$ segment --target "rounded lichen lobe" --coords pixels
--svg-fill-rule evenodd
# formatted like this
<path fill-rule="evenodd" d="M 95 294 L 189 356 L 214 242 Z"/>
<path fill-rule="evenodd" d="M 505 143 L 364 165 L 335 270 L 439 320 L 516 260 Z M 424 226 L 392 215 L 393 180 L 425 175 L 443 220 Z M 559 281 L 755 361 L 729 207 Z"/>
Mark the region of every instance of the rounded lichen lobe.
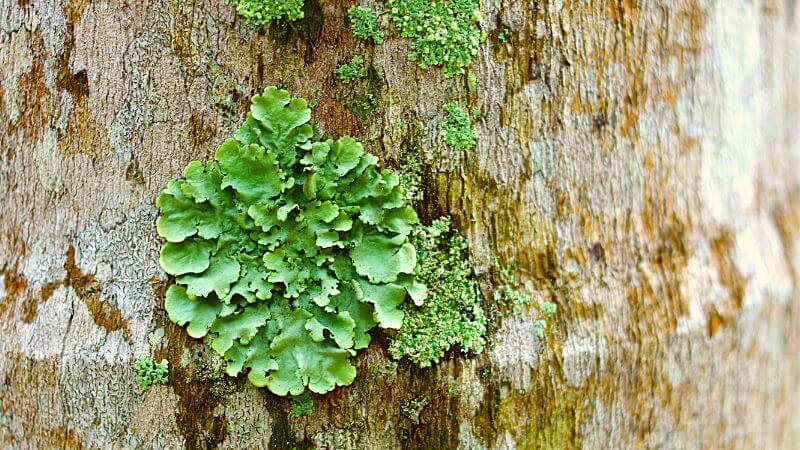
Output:
<path fill-rule="evenodd" d="M 187 328 L 189 335 L 198 339 L 211 332 L 213 349 L 228 361 L 227 371 L 231 376 L 247 370 L 250 381 L 279 395 L 299 395 L 307 388 L 320 394 L 352 382 L 356 371 L 349 358 L 369 344 L 371 327 L 400 328 L 405 313 L 400 308 L 408 294 L 419 303 L 424 288 L 415 279 L 416 252 L 408 237 L 417 218 L 394 171 L 377 168 L 377 158 L 365 152 L 362 145 L 351 137 L 314 142 L 309 109 L 305 100 L 292 98 L 288 92 L 271 87 L 252 99 L 251 111 L 242 127 L 218 148 L 213 161 L 189 163 L 180 179 L 172 180 L 158 198 L 157 232 L 166 239 L 159 259 L 164 270 L 176 279 L 167 291 L 165 305 L 171 320 Z"/>

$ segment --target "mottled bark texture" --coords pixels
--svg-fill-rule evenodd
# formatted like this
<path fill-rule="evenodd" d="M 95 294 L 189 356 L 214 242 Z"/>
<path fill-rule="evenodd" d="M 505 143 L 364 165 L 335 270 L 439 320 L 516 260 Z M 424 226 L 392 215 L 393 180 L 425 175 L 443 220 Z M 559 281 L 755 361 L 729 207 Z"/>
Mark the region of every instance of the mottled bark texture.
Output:
<path fill-rule="evenodd" d="M 391 31 L 377 48 L 354 40 L 347 27 L 345 1 L 307 0 L 304 21 L 260 30 L 241 22 L 222 0 L 0 0 L 0 299 L 0 443 L 7 448 L 493 448 L 794 448 L 800 440 L 800 278 L 800 13 L 794 0 L 484 0 L 482 25 L 490 34 L 473 66 L 478 88 L 471 91 L 465 77 L 449 78 L 405 60 L 410 44 Z M 560 309 L 545 339 L 535 338 L 531 313 L 494 312 L 487 352 L 474 359 L 452 354 L 439 366 L 423 370 L 387 359 L 384 335 L 356 358 L 359 375 L 352 386 L 315 398 L 314 414 L 308 418 L 289 417 L 289 402 L 237 380 L 220 379 L 207 348 L 168 321 L 162 305 L 167 278 L 158 266 L 154 200 L 160 189 L 192 159 L 205 159 L 241 122 L 250 95 L 271 83 L 318 102 L 313 117 L 328 135 L 354 134 L 389 165 L 399 166 L 402 153 L 418 154 L 425 164 L 423 220 L 449 213 L 470 240 L 472 257 L 490 310 L 499 267 L 510 266 L 536 298 L 554 300 Z M 372 62 L 371 81 L 380 94 L 380 109 L 363 120 L 344 108 L 355 92 L 335 83 L 331 70 L 358 52 Z M 449 150 L 437 138 L 443 103 L 456 99 L 481 110 L 478 149 L 466 153 Z M 134 359 L 151 354 L 171 360 L 171 382 L 140 393 L 133 370 Z M 417 425 L 401 413 L 401 404 L 424 395 L 430 399 Z"/>

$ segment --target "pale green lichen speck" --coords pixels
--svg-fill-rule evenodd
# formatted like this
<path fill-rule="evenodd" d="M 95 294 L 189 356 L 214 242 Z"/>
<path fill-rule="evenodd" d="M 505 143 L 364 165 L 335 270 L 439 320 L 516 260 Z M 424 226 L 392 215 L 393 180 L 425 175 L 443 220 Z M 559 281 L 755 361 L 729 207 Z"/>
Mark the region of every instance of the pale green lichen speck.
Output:
<path fill-rule="evenodd" d="M 500 278 L 503 284 L 501 288 L 495 293 L 495 299 L 498 303 L 502 301 L 511 308 L 513 312 L 518 313 L 528 308 L 534 301 L 533 297 L 514 287 L 517 283 L 512 275 L 512 271 L 510 267 L 505 267 L 500 272 Z M 534 311 L 534 334 L 541 339 L 545 337 L 548 326 L 548 321 L 557 311 L 557 305 L 551 301 L 542 300 L 536 306 L 538 307 Z"/>

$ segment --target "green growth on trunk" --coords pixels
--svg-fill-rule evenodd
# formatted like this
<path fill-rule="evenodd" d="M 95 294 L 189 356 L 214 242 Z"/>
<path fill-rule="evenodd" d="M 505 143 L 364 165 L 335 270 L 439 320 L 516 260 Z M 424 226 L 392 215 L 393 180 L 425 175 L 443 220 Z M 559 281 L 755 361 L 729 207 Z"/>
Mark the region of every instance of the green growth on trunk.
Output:
<path fill-rule="evenodd" d="M 444 142 L 451 147 L 458 150 L 469 150 L 474 148 L 477 143 L 477 133 L 473 126 L 469 115 L 463 107 L 457 102 L 450 102 L 443 105 L 443 109 L 447 112 L 447 116 L 441 127 L 441 135 Z"/>
<path fill-rule="evenodd" d="M 137 381 L 141 389 L 146 390 L 152 385 L 157 384 L 165 384 L 169 382 L 168 367 L 168 362 L 165 358 L 156 364 L 151 356 L 138 359 L 133 366 L 137 376 Z"/>
<path fill-rule="evenodd" d="M 383 42 L 383 34 L 378 27 L 376 19 L 373 13 L 370 9 L 355 5 L 348 9 L 348 15 L 353 33 L 356 37 L 365 40 L 372 39 L 375 44 L 379 44 Z"/>
<path fill-rule="evenodd" d="M 285 17 L 292 21 L 304 18 L 303 8 L 304 0 L 228 0 L 228 3 L 235 7 L 237 13 L 248 21 L 260 25 L 265 25 L 274 20 L 281 19 Z"/>
<path fill-rule="evenodd" d="M 334 75 L 344 84 L 349 84 L 354 81 L 366 77 L 366 68 L 363 59 L 359 56 L 355 55 L 349 64 L 343 64 L 337 67 L 334 71 Z"/>
<path fill-rule="evenodd" d="M 448 350 L 457 346 L 465 353 L 479 354 L 484 350 L 487 321 L 480 295 L 467 255 L 467 241 L 457 230 L 451 230 L 449 217 L 434 221 L 430 226 L 417 226 L 411 235 L 411 241 L 416 248 L 418 265 L 416 271 L 418 280 L 428 287 L 428 295 L 424 305 L 417 307 L 407 305 L 403 307 L 406 313 L 404 326 L 399 330 L 389 346 L 390 354 L 397 359 L 406 357 L 421 367 L 428 367 L 440 360 Z"/>
<path fill-rule="evenodd" d="M 401 32 L 401 36 L 412 40 L 409 59 L 418 61 L 422 67 L 441 66 L 446 76 L 450 77 L 465 73 L 465 69 L 470 65 L 477 54 L 480 42 L 480 31 L 477 24 L 480 20 L 480 0 L 388 0 L 386 5 L 390 8 L 389 15 L 393 22 Z"/>
<path fill-rule="evenodd" d="M 227 374 L 234 376 L 247 371 L 249 381 L 278 395 L 299 395 L 307 389 L 320 394 L 351 383 L 357 374 L 350 358 L 370 343 L 369 331 L 376 326 L 398 330 L 403 322 L 406 297 L 421 305 L 427 289 L 415 279 L 416 250 L 409 236 L 418 219 L 395 172 L 377 167 L 378 158 L 365 152 L 362 145 L 350 136 L 336 140 L 312 140 L 311 113 L 305 100 L 294 98 L 286 91 L 271 87 L 253 98 L 250 113 L 241 128 L 218 148 L 213 161 L 191 161 L 180 178 L 171 180 L 156 202 L 158 208 L 157 231 L 166 241 L 161 250 L 160 265 L 176 279 L 166 292 L 165 306 L 170 319 L 198 339 L 210 334 L 212 348 L 227 361 Z"/>

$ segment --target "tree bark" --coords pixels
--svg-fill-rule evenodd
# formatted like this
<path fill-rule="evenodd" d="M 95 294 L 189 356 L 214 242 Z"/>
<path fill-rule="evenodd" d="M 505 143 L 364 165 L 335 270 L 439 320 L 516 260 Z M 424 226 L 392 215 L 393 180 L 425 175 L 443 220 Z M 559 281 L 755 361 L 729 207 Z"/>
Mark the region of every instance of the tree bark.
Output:
<path fill-rule="evenodd" d="M 90 1 L 86 0 L 0 0 L 0 194 L 0 299 L 0 439 L 9 448 L 623 448 L 794 448 L 800 440 L 800 278 L 800 14 L 794 0 L 484 0 L 481 23 L 489 35 L 473 65 L 478 87 L 406 61 L 410 43 L 390 31 L 384 45 L 365 45 L 349 33 L 344 0 L 306 0 L 305 20 L 261 29 L 245 24 L 223 0 Z M 289 403 L 239 379 L 218 378 L 207 346 L 168 321 L 162 305 L 168 277 L 159 269 L 154 197 L 192 159 L 206 160 L 244 117 L 250 96 L 273 83 L 316 102 L 313 119 L 328 136 L 355 135 L 387 165 L 399 165 L 403 151 L 417 154 L 425 164 L 423 221 L 448 213 L 467 238 L 488 308 L 493 309 L 497 267 L 511 266 L 533 296 L 557 302 L 559 310 L 544 340 L 536 337 L 531 313 L 493 314 L 487 351 L 475 358 L 451 352 L 443 363 L 427 370 L 389 359 L 383 334 L 354 359 L 359 373 L 353 385 L 315 398 L 311 417 L 289 417 Z M 350 92 L 334 82 L 332 70 L 355 54 L 367 55 L 380 87 L 380 111 L 363 120 L 345 108 Z M 481 110 L 476 151 L 454 152 L 440 142 L 441 104 L 456 99 Z M 170 360 L 170 383 L 140 392 L 133 369 L 135 359 L 152 354 Z M 430 400 L 416 425 L 400 411 L 404 402 L 424 396 Z"/>

